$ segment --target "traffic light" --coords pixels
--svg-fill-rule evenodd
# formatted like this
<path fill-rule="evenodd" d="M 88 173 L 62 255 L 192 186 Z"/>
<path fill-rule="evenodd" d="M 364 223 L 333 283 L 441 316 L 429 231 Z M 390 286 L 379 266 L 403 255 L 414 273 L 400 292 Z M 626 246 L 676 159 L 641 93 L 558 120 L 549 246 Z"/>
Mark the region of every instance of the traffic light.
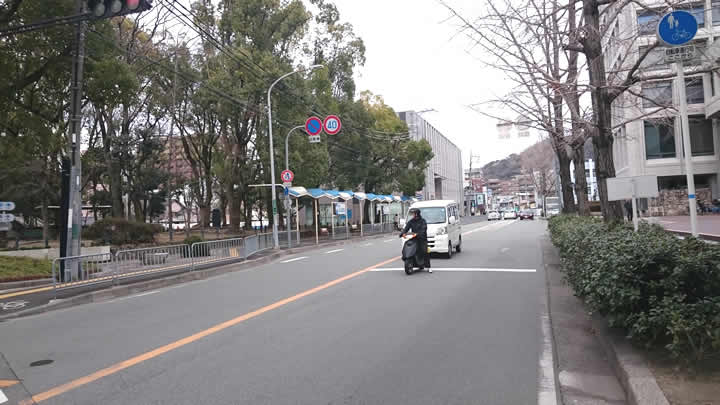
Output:
<path fill-rule="evenodd" d="M 87 5 L 89 13 L 95 18 L 98 19 L 110 18 L 129 14 L 138 13 L 152 9 L 152 0 L 88 0 Z"/>

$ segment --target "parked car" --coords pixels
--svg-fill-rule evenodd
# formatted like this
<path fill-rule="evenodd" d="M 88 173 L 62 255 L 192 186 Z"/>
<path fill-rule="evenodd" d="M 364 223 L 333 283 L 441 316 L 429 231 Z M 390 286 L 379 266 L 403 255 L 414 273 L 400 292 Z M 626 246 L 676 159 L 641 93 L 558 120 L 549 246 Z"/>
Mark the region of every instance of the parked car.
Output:
<path fill-rule="evenodd" d="M 517 215 L 515 211 L 505 211 L 503 215 L 503 219 L 517 219 Z"/>
<path fill-rule="evenodd" d="M 497 211 L 490 211 L 489 213 L 488 211 L 487 220 L 489 221 L 494 220 L 498 220 L 502 219 L 500 213 Z"/>
<path fill-rule="evenodd" d="M 530 210 L 525 210 L 521 212 L 519 216 L 520 220 L 528 219 L 530 220 L 534 220 L 534 212 Z"/>

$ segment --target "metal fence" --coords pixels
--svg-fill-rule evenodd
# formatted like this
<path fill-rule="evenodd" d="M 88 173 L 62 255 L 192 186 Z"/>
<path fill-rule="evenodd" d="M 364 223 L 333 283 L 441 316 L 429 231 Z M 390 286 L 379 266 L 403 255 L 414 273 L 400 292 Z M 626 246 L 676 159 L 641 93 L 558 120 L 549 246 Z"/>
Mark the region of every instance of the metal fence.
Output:
<path fill-rule="evenodd" d="M 114 268 L 116 277 L 125 277 L 156 272 L 175 270 L 193 265 L 193 256 L 190 245 L 185 244 L 181 245 L 177 245 L 118 251 L 114 257 Z"/>
<path fill-rule="evenodd" d="M 193 262 L 193 266 L 212 263 L 245 259 L 249 255 L 245 243 L 245 238 L 228 239 L 194 243 L 191 250 Z"/>
<path fill-rule="evenodd" d="M 187 244 L 118 251 L 114 254 L 109 253 L 60 258 L 53 260 L 52 265 L 53 291 L 56 295 L 57 289 L 76 287 L 89 284 L 105 282 L 117 284 L 119 279 L 171 271 L 194 270 L 197 266 L 244 260 L 257 253 L 274 248 L 273 233 L 264 233 L 241 238 L 237 238 Z M 365 224 L 362 231 L 366 235 L 370 235 L 393 231 L 393 224 Z M 361 235 L 358 229 L 348 230 L 344 226 L 335 228 L 335 234 L 326 236 L 335 239 L 347 239 Z M 278 234 L 280 247 L 288 247 L 288 236 L 285 231 Z M 293 247 L 299 245 L 296 233 L 291 233 Z M 305 241 L 315 241 L 313 236 Z"/>

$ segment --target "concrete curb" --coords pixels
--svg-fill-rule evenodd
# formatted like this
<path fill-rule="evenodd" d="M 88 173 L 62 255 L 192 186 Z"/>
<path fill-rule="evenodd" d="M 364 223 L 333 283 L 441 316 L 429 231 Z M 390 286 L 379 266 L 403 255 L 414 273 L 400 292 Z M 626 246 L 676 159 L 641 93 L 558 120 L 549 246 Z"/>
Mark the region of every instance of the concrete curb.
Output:
<path fill-rule="evenodd" d="M 628 403 L 632 405 L 670 405 L 643 357 L 622 335 L 610 329 L 605 319 L 596 313 L 592 315 L 592 324 L 614 370 L 626 392 Z"/>
<path fill-rule="evenodd" d="M 30 287 L 34 287 L 48 285 L 52 284 L 52 278 L 43 278 L 45 279 L 23 280 L 24 281 L 6 282 L 0 283 L 0 292 L 11 292 L 11 290 L 16 290 Z"/>
<path fill-rule="evenodd" d="M 0 322 L 71 307 L 96 302 L 100 302 L 131 295 L 143 292 L 209 278 L 243 270 L 272 262 L 280 258 L 312 250 L 345 245 L 386 237 L 392 234 L 381 234 L 351 239 L 281 250 L 259 258 L 232 262 L 227 262 L 215 265 L 200 266 L 194 271 L 187 270 L 179 274 L 171 275 L 150 280 L 142 280 L 122 285 L 105 288 L 64 299 L 59 299 L 37 307 L 0 316 Z"/>

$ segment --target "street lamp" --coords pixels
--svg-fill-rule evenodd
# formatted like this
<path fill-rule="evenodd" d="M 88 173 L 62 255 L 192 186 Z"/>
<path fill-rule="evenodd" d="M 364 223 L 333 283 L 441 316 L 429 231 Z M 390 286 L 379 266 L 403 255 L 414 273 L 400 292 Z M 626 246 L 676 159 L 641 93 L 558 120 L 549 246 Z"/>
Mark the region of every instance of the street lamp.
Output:
<path fill-rule="evenodd" d="M 288 247 L 292 247 L 291 229 L 291 216 L 290 212 L 292 208 L 291 205 L 289 193 L 286 193 L 286 210 L 288 219 L 287 227 Z M 285 170 L 289 170 L 289 137 L 295 130 L 299 129 L 304 128 L 304 125 L 300 125 L 291 129 L 288 133 L 285 140 Z M 298 238 L 298 244 L 300 242 Z"/>
<path fill-rule="evenodd" d="M 267 93 L 268 124 L 269 132 L 269 142 L 271 170 L 271 184 L 275 184 L 274 154 L 273 137 L 271 94 L 273 87 L 283 79 L 294 74 L 303 72 L 307 70 L 312 70 L 323 67 L 325 66 L 317 64 L 319 65 L 313 65 L 307 68 L 299 69 L 283 75 L 273 82 L 270 86 Z M 272 200 L 273 218 L 273 235 L 274 249 L 279 249 L 278 230 L 278 221 L 277 200 L 274 188 L 271 196 Z"/>

